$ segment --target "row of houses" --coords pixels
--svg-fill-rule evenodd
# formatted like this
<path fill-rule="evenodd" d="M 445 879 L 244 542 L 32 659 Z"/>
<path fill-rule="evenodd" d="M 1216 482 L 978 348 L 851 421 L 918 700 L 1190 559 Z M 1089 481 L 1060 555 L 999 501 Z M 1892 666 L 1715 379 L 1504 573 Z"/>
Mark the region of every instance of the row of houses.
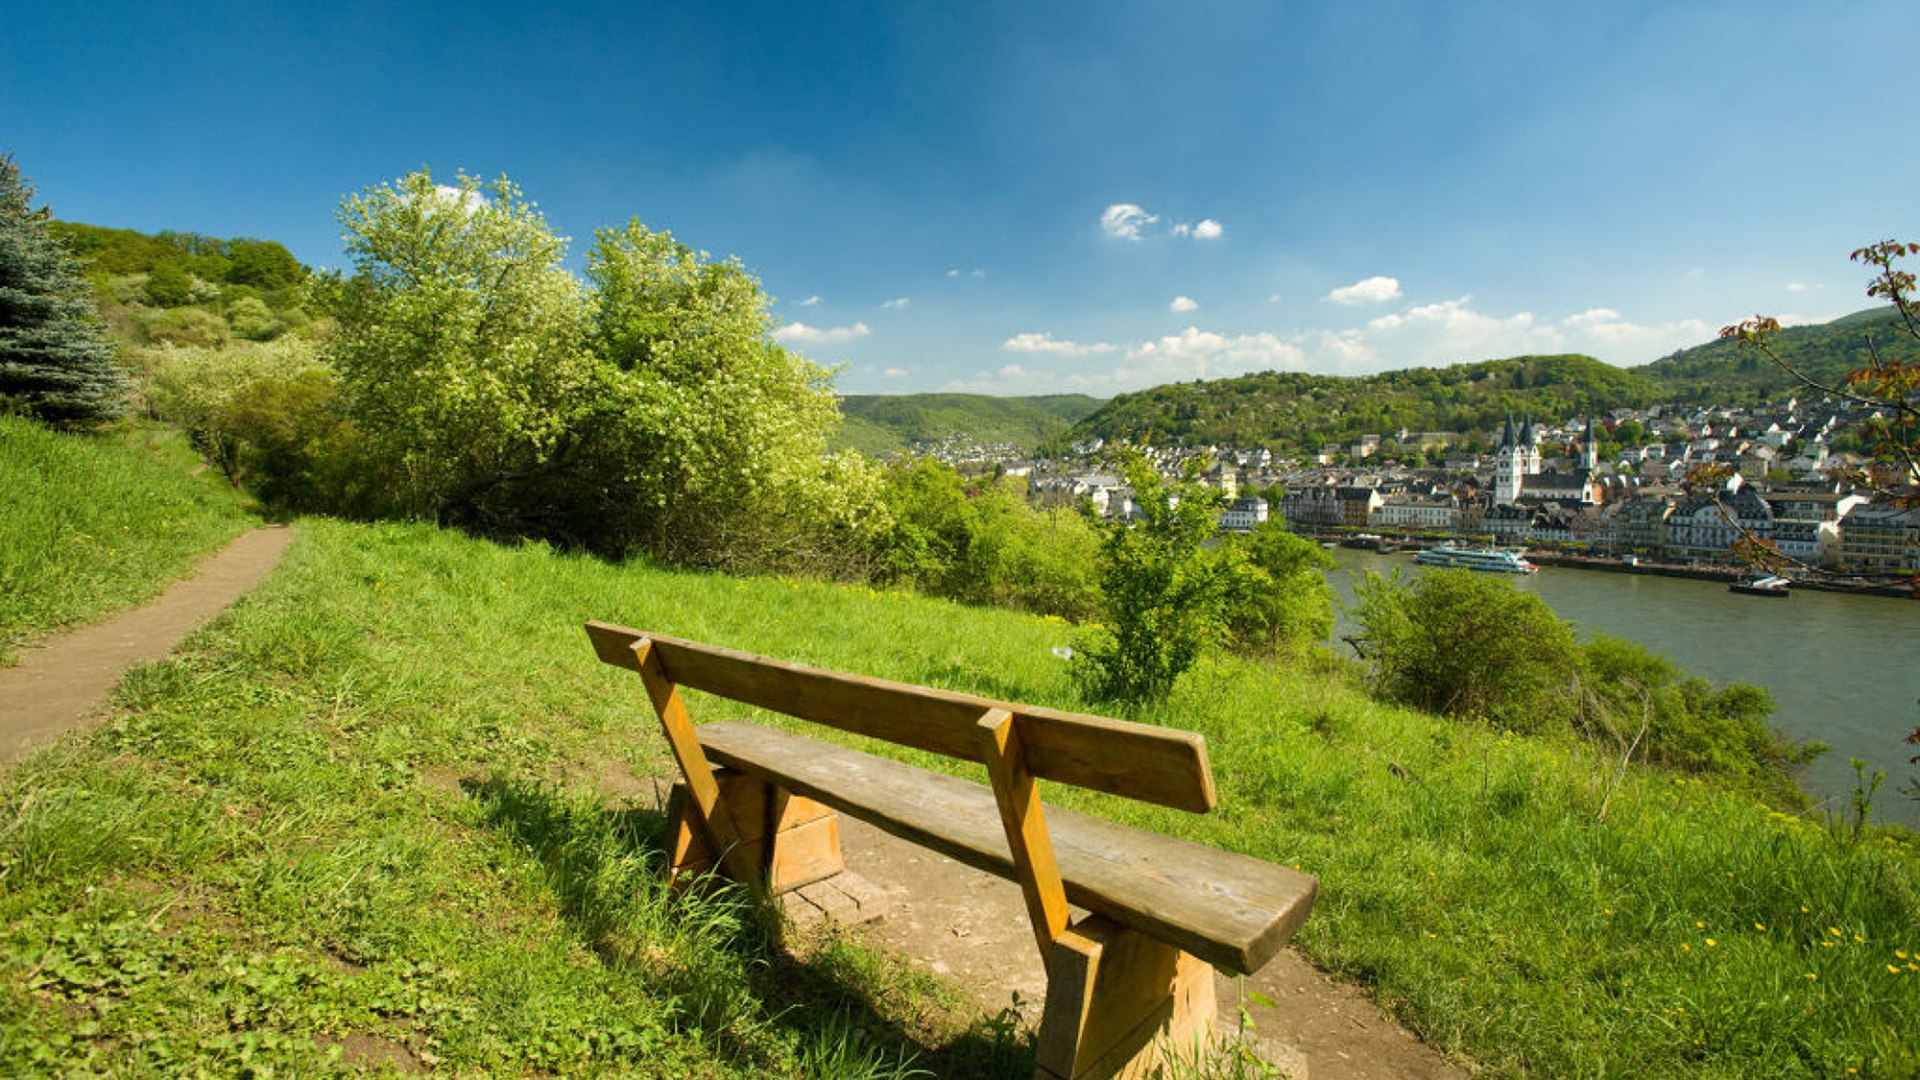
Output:
<path fill-rule="evenodd" d="M 1833 489 L 1804 487 L 1764 490 L 1736 474 L 1712 493 L 1689 495 L 1675 488 L 1649 485 L 1623 488 L 1610 500 L 1545 499 L 1504 502 L 1469 490 L 1465 495 L 1433 486 L 1408 485 L 1389 492 L 1375 486 L 1347 484 L 1299 488 L 1288 492 L 1280 508 L 1289 524 L 1308 531 L 1339 527 L 1388 532 L 1486 537 L 1500 543 L 1581 543 L 1603 552 L 1648 556 L 1672 562 L 1730 562 L 1741 540 L 1766 542 L 1798 562 L 1868 576 L 1920 574 L 1920 506 L 1903 506 Z"/>

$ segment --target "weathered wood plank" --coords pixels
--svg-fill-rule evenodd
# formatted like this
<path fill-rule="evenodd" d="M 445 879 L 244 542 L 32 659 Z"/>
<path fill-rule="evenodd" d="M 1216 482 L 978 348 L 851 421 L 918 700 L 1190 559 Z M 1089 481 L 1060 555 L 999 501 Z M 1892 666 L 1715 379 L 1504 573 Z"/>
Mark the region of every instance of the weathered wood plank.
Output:
<path fill-rule="evenodd" d="M 1216 966 L 1241 974 L 1254 972 L 1284 946 L 1308 914 L 1317 890 L 1316 879 L 1288 868 L 1051 806 L 1045 812 L 1057 863 L 1069 901 L 1172 944 Z M 702 725 L 697 730 L 706 754 L 716 762 L 778 783 L 951 858 L 1017 881 L 994 793 L 978 784 L 740 720 Z"/>
<path fill-rule="evenodd" d="M 1053 944 L 1068 923 L 1069 907 L 1055 860 L 1036 781 L 1025 766 L 1023 742 L 1015 719 L 1008 711 L 990 708 L 976 725 L 1013 864 L 1043 961 L 1051 954 Z"/>
<path fill-rule="evenodd" d="M 602 662 L 635 670 L 634 643 L 649 639 L 667 677 L 676 683 L 810 721 L 965 760 L 983 760 L 974 725 L 987 708 L 1003 708 L 1019 718 L 1028 769 L 1034 776 L 1198 813 L 1210 810 L 1217 801 L 1203 736 L 1193 733 L 1012 703 L 813 668 L 743 652 L 657 635 L 596 621 L 585 625 Z"/>

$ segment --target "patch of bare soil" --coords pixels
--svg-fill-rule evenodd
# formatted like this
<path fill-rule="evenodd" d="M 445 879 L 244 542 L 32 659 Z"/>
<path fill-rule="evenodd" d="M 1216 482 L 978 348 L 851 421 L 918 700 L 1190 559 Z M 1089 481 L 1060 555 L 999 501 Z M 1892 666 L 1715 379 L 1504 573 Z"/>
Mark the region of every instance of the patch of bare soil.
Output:
<path fill-rule="evenodd" d="M 1045 978 L 1018 886 L 906 842 L 842 815 L 840 829 L 847 868 L 888 893 L 885 917 L 859 929 L 870 938 L 962 988 L 990 1012 L 1007 1007 L 1017 993 L 1026 1022 L 1036 1025 L 1044 998 Z M 1465 1080 L 1468 1074 L 1414 1036 L 1354 986 L 1336 982 L 1290 948 L 1244 982 L 1277 1006 L 1249 1005 L 1256 1052 L 1298 1080 Z M 1222 975 L 1216 985 L 1222 1025 L 1232 1024 L 1241 1003 L 1240 980 Z"/>
<path fill-rule="evenodd" d="M 170 585 L 156 601 L 142 607 L 121 612 L 100 622 L 43 641 L 22 651 L 20 665 L 0 670 L 0 767 L 17 761 L 34 747 L 81 725 L 96 714 L 129 666 L 166 657 L 194 628 L 214 616 L 263 580 L 279 563 L 292 535 L 284 525 L 247 532 L 198 564 L 192 574 Z"/>

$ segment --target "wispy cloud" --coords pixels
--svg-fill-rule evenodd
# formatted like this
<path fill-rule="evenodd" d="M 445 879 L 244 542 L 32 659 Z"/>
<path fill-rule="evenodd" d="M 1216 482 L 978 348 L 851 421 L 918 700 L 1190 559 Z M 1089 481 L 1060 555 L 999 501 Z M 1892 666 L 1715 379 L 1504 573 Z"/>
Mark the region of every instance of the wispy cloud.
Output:
<path fill-rule="evenodd" d="M 1206 240 L 1219 239 L 1224 233 L 1224 227 L 1218 220 L 1207 218 L 1193 224 L 1179 223 L 1172 226 L 1171 231 L 1175 236 Z"/>
<path fill-rule="evenodd" d="M 1335 288 L 1328 293 L 1325 299 L 1331 302 L 1344 305 L 1355 305 L 1387 302 L 1398 298 L 1402 295 L 1399 281 L 1395 278 L 1384 276 L 1372 276 L 1350 285 Z"/>
<path fill-rule="evenodd" d="M 871 331 L 864 322 L 857 322 L 851 326 L 833 327 L 814 327 L 798 322 L 791 322 L 774 331 L 774 338 L 784 344 L 807 344 L 811 345 L 841 343 L 866 337 Z"/>
<path fill-rule="evenodd" d="M 881 304 L 881 308 L 892 310 L 904 309 L 910 305 L 911 301 L 909 297 L 902 296 L 887 300 Z"/>
<path fill-rule="evenodd" d="M 1169 304 L 1169 310 L 1176 313 L 1192 312 L 1200 306 L 1196 301 L 1187 295 L 1177 295 Z"/>
<path fill-rule="evenodd" d="M 1011 337 L 1001 344 L 1002 351 L 1072 357 L 1104 354 L 1116 351 L 1116 346 L 1104 342 L 1078 343 L 1070 340 L 1056 339 L 1046 332 L 1022 332 Z"/>
<path fill-rule="evenodd" d="M 986 276 L 986 270 L 977 267 L 965 270 L 956 267 L 947 269 L 946 275 L 949 279 L 963 277 L 980 278 Z"/>
<path fill-rule="evenodd" d="M 1270 304 L 1279 304 L 1283 302 L 1283 298 L 1281 294 L 1277 293 L 1273 293 L 1266 298 L 1266 302 Z"/>
<path fill-rule="evenodd" d="M 1100 217 L 1100 228 L 1110 237 L 1135 242 L 1142 240 L 1142 230 L 1159 221 L 1159 216 L 1148 212 L 1138 205 L 1129 203 L 1116 203 L 1107 207 Z"/>
<path fill-rule="evenodd" d="M 898 379 L 907 377 L 910 373 L 907 369 L 896 367 L 888 367 L 883 370 L 884 377 L 891 379 Z"/>
<path fill-rule="evenodd" d="M 797 302 L 797 306 L 804 307 L 811 307 L 820 304 L 822 299 L 818 294 L 811 295 Z"/>

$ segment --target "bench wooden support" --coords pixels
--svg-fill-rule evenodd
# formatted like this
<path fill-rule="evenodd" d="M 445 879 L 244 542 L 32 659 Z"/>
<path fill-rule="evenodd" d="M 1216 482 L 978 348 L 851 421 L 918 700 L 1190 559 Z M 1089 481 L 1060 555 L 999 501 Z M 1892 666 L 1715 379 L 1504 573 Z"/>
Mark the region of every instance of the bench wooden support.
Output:
<path fill-rule="evenodd" d="M 1037 1080 L 1083 1080 L 1146 1077 L 1170 1057 L 1194 1061 L 1212 1042 L 1216 1012 L 1212 966 L 1183 951 L 1095 914 L 1078 922 L 1056 942 L 1049 966 L 1046 1000 L 1037 1041 Z"/>
<path fill-rule="evenodd" d="M 718 869 L 764 897 L 830 878 L 843 870 L 835 811 L 852 815 L 902 838 L 1018 883 L 1049 978 L 1037 1052 L 1037 1080 L 1104 1080 L 1149 1076 L 1172 1055 L 1194 1059 L 1210 1044 L 1215 1017 L 1213 967 L 1252 974 L 1285 945 L 1311 909 L 1318 883 L 1296 870 L 1042 803 L 1038 781 L 1048 780 L 1195 812 L 1211 810 L 1216 797 L 1203 739 L 1189 733 L 824 671 L 602 623 L 586 627 L 602 661 L 639 672 L 682 775 L 671 802 L 673 878 Z M 741 720 L 693 725 L 678 691 L 682 685 L 861 735 L 985 766 L 992 787 Z M 1090 913 L 1072 923 L 1070 903 Z"/>
<path fill-rule="evenodd" d="M 761 779 L 722 768 L 712 770 L 720 792 L 719 810 L 730 817 L 753 872 L 768 894 L 781 894 L 839 875 L 845 868 L 839 841 L 838 816 L 832 809 Z M 669 881 L 675 887 L 719 869 L 706 835 L 694 813 L 688 786 L 680 781 L 673 786 L 667 806 L 669 829 Z"/>

